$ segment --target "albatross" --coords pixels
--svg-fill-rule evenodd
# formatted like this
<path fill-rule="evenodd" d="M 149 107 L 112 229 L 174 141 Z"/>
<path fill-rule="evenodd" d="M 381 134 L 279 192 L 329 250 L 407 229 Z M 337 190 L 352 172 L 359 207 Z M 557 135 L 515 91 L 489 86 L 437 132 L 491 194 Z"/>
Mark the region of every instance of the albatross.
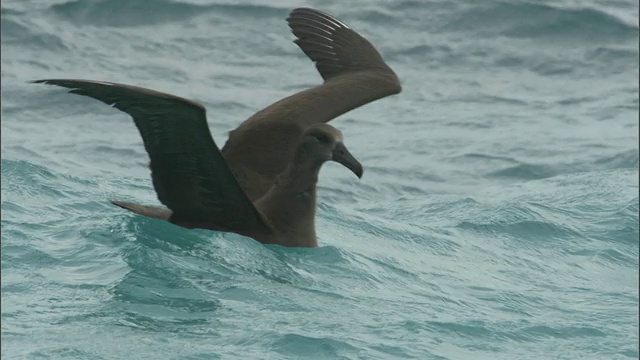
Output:
<path fill-rule="evenodd" d="M 324 162 L 333 161 L 342 164 L 360 178 L 364 169 L 345 146 L 341 132 L 327 123 L 338 116 L 365 104 L 401 92 L 401 85 L 397 76 L 370 42 L 335 17 L 315 9 L 297 8 L 290 12 L 287 21 L 299 47 L 314 63 L 323 80 L 322 84 L 299 92 L 283 99 L 258 112 L 232 130 L 222 150 L 216 146 L 209 129 L 204 106 L 188 99 L 136 86 L 102 81 L 63 79 L 48 79 L 32 81 L 69 88 L 69 92 L 97 99 L 130 115 L 141 135 L 145 149 L 149 156 L 152 182 L 159 200 L 165 207 L 142 205 L 121 201 L 110 201 L 116 205 L 140 215 L 164 220 L 186 228 L 199 228 L 235 233 L 253 238 L 261 243 L 303 247 L 317 247 L 315 226 L 316 190 L 319 170 Z"/>

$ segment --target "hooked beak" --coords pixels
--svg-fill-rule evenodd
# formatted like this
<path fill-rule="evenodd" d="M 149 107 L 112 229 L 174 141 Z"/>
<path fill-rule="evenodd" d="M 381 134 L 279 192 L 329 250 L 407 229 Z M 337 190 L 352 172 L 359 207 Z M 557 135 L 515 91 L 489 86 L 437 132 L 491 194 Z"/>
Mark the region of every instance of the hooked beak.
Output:
<path fill-rule="evenodd" d="M 361 178 L 363 174 L 363 169 L 362 165 L 358 162 L 348 150 L 342 142 L 338 142 L 332 152 L 332 160 L 337 162 L 343 165 L 349 169 L 359 178 Z"/>

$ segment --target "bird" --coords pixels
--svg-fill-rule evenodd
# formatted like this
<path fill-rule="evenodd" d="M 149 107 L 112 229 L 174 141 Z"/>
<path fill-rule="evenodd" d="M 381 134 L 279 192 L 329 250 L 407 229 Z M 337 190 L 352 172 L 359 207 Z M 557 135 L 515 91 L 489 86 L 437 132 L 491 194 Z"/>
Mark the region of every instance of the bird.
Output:
<path fill-rule="evenodd" d="M 402 92 L 402 87 L 398 77 L 370 42 L 337 18 L 318 9 L 294 8 L 286 19 L 295 38 L 294 42 L 313 62 L 323 80 L 321 84 L 301 91 L 278 101 L 252 115 L 231 132 L 222 150 L 215 144 L 208 126 L 205 106 L 189 99 L 137 86 L 104 81 L 73 79 L 43 79 L 30 82 L 65 87 L 71 93 L 91 97 L 130 115 L 141 136 L 150 161 L 149 165 L 153 187 L 163 207 L 111 200 L 113 204 L 140 215 L 163 220 L 188 229 L 198 228 L 238 234 L 252 238 L 262 243 L 296 247 L 318 247 L 315 225 L 316 191 L 319 170 L 324 162 L 333 161 L 342 164 L 361 179 L 364 168 L 345 146 L 342 132 L 327 123 L 342 114 L 376 100 Z"/>

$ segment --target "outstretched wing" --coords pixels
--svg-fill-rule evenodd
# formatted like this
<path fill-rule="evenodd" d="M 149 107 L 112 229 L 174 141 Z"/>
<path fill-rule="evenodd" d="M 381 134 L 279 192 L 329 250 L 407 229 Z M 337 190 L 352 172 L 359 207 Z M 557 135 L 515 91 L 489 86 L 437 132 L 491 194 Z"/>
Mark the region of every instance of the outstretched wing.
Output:
<path fill-rule="evenodd" d="M 372 44 L 338 19 L 320 11 L 307 8 L 299 8 L 292 11 L 287 19 L 292 32 L 298 38 L 294 41 L 313 62 L 324 80 L 323 84 L 300 92 L 277 102 L 255 114 L 230 133 L 229 138 L 222 151 L 229 165 L 250 198 L 255 199 L 263 195 L 272 185 L 277 177 L 288 165 L 292 158 L 300 136 L 306 127 L 316 123 L 327 122 L 346 112 L 378 99 L 401 92 L 401 85 L 396 75 Z"/>
<path fill-rule="evenodd" d="M 150 157 L 150 165 L 153 184 L 160 201 L 172 211 L 171 221 L 178 223 L 197 223 L 214 225 L 223 230 L 267 230 L 262 218 L 239 185 L 214 142 L 207 124 L 205 108 L 200 104 L 175 96 L 139 87 L 107 82 L 59 79 L 33 81 L 37 83 L 52 84 L 72 89 L 71 93 L 91 97 L 131 115 L 142 137 L 145 148 Z"/>

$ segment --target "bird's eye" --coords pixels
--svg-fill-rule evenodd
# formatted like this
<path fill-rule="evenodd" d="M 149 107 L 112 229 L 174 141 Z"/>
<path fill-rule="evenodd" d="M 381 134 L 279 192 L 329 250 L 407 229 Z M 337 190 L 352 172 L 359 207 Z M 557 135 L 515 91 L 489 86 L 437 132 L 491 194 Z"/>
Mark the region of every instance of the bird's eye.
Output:
<path fill-rule="evenodd" d="M 317 134 L 315 137 L 322 143 L 329 143 L 330 141 L 329 137 L 325 134 Z"/>

